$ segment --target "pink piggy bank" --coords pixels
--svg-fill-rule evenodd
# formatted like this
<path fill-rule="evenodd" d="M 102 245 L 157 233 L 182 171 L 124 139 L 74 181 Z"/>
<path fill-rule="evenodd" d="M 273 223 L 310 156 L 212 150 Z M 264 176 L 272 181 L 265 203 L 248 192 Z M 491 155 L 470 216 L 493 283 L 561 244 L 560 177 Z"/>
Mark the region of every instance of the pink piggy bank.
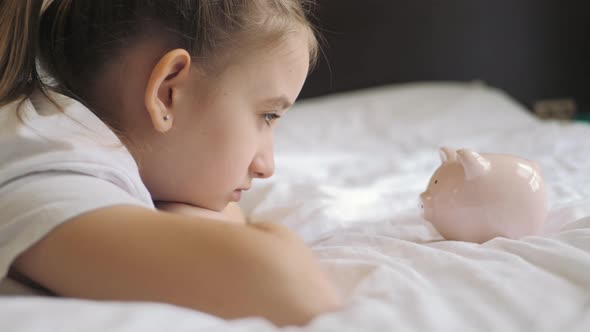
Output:
<path fill-rule="evenodd" d="M 541 170 L 535 162 L 504 154 L 481 154 L 465 149 L 456 151 L 448 148 L 440 148 L 440 155 L 442 163 L 430 180 L 427 190 L 420 195 L 423 217 L 432 223 L 445 239 L 481 243 L 497 237 L 516 239 L 529 235 L 536 235 L 540 233 L 547 215 L 547 198 Z"/>

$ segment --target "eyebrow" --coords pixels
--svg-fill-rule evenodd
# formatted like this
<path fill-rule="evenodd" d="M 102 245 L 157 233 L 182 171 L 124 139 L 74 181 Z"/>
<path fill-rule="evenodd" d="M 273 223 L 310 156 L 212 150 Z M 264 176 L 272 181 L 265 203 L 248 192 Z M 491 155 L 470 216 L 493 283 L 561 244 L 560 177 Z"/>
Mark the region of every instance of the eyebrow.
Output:
<path fill-rule="evenodd" d="M 284 110 L 289 108 L 294 104 L 285 96 L 278 96 L 280 97 L 276 97 L 268 99 L 264 101 L 263 100 L 263 104 L 270 107 L 275 108 L 278 110 Z"/>

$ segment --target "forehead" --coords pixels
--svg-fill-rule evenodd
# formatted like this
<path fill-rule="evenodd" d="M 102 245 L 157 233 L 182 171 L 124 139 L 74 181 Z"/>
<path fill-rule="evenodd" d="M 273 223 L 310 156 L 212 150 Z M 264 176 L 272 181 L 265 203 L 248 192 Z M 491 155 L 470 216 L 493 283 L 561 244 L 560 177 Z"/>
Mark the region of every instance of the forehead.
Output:
<path fill-rule="evenodd" d="M 286 96 L 293 101 L 298 94 L 309 70 L 309 36 L 303 31 L 293 31 L 277 44 L 266 47 L 249 48 L 235 55 L 235 59 L 231 61 L 218 77 L 218 82 L 223 85 L 222 89 L 238 89 L 245 90 L 253 96 L 267 95 L 271 97 Z"/>

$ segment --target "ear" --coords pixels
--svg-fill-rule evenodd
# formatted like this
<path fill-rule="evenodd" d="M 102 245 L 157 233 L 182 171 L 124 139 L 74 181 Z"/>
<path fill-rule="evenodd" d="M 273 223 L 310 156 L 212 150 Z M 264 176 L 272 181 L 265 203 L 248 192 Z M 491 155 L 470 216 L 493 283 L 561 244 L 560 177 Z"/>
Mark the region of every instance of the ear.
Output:
<path fill-rule="evenodd" d="M 475 152 L 471 151 L 467 149 L 457 150 L 457 159 L 462 165 L 464 169 L 465 175 L 466 180 L 471 180 L 484 175 L 489 171 L 490 167 L 490 163 L 487 159 Z"/>
<path fill-rule="evenodd" d="M 447 147 L 443 147 L 439 149 L 439 153 L 442 164 L 443 163 L 449 162 L 456 161 L 456 154 L 455 150 Z"/>
<path fill-rule="evenodd" d="M 174 119 L 177 103 L 177 94 L 179 87 L 188 82 L 191 63 L 191 58 L 187 51 L 183 49 L 175 49 L 165 54 L 158 62 L 152 71 L 145 92 L 145 105 L 153 126 L 158 132 L 167 132 L 172 126 Z"/>

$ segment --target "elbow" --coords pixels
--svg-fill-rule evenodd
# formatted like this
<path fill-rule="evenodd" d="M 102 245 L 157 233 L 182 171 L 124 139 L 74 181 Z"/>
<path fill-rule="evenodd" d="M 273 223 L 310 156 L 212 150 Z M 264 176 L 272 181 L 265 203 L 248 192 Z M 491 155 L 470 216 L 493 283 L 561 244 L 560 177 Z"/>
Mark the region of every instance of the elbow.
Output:
<path fill-rule="evenodd" d="M 271 318 L 274 324 L 281 327 L 288 326 L 304 326 L 309 324 L 317 317 L 338 311 L 344 306 L 344 302 L 342 298 L 332 285 L 326 285 L 326 287 L 318 288 L 314 289 L 311 296 L 303 297 L 298 294 L 283 304 L 283 308 L 292 308 L 283 315 Z"/>
<path fill-rule="evenodd" d="M 279 228 L 273 229 L 280 234 L 281 241 L 272 241 L 273 246 L 263 252 L 261 256 L 264 263 L 260 265 L 266 268 L 264 287 L 266 293 L 272 294 L 264 306 L 270 310 L 266 311 L 266 317 L 279 326 L 295 325 L 300 326 L 306 325 L 319 316 L 339 310 L 344 304 L 341 294 L 331 279 L 310 249 L 306 247 L 304 243 L 292 234 Z"/>
<path fill-rule="evenodd" d="M 339 311 L 344 305 L 343 301 L 339 298 L 327 298 L 322 302 L 310 303 L 294 317 L 291 324 L 283 324 L 286 325 L 305 326 L 312 322 L 315 318 L 334 312 Z"/>

